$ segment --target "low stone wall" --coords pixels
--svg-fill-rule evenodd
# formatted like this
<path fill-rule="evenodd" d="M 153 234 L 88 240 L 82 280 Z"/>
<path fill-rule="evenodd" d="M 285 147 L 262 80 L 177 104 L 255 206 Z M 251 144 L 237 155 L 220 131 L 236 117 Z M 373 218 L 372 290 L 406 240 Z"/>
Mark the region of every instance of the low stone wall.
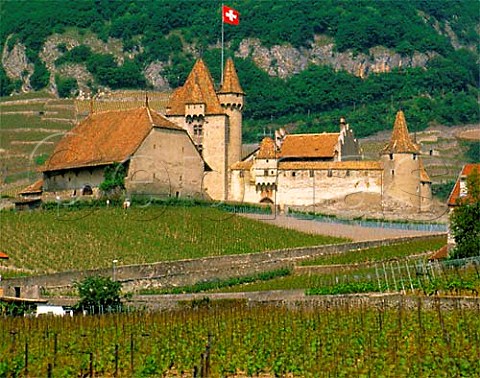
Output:
<path fill-rule="evenodd" d="M 394 261 L 404 261 L 413 260 L 417 259 L 421 257 L 427 257 L 432 254 L 433 251 L 424 253 L 412 255 L 397 259 L 381 260 L 363 263 L 343 264 L 318 265 L 296 266 L 294 268 L 294 274 L 306 275 L 310 275 L 331 274 L 335 272 L 344 273 L 355 270 L 374 267 L 378 264 L 391 262 Z"/>
<path fill-rule="evenodd" d="M 284 268 L 292 268 L 297 262 L 325 255 L 343 253 L 353 250 L 363 249 L 416 240 L 429 240 L 446 234 L 437 234 L 341 244 L 288 249 L 248 254 L 212 257 L 139 265 L 118 266 L 115 270 L 115 279 L 121 282 L 124 291 L 133 292 L 140 288 L 165 288 L 192 285 L 199 282 L 252 275 L 257 273 Z M 20 289 L 21 296 L 33 295 L 39 288 L 52 293 L 64 292 L 73 288 L 74 282 L 79 281 L 89 276 L 101 276 L 112 277 L 113 273 L 112 268 L 95 270 L 62 272 L 54 274 L 8 279 L 0 282 L 0 286 L 4 289 L 5 295 L 14 295 L 16 287 Z"/>

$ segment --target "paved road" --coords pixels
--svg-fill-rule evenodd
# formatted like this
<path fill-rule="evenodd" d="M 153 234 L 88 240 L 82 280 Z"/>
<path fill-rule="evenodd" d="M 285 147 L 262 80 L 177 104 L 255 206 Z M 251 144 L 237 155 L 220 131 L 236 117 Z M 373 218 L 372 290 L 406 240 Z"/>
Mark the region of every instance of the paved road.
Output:
<path fill-rule="evenodd" d="M 304 220 L 282 215 L 246 214 L 241 214 L 246 217 L 259 220 L 277 226 L 285 228 L 293 229 L 304 232 L 325 235 L 350 238 L 354 241 L 365 241 L 401 237 L 421 235 L 428 235 L 439 232 L 418 231 L 384 228 L 364 227 L 353 225 L 346 225 L 342 224 L 321 222 L 316 220 Z"/>

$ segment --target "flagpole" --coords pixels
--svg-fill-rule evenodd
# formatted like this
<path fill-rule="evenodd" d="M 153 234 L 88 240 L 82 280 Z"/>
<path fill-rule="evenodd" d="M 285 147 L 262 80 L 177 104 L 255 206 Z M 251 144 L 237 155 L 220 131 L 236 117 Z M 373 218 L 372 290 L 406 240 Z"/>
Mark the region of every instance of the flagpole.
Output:
<path fill-rule="evenodd" d="M 221 23 L 222 27 L 221 34 L 221 78 L 220 85 L 224 84 L 223 83 L 223 77 L 224 57 L 224 29 L 223 10 L 223 1 L 221 5 L 222 6 L 221 11 Z"/>

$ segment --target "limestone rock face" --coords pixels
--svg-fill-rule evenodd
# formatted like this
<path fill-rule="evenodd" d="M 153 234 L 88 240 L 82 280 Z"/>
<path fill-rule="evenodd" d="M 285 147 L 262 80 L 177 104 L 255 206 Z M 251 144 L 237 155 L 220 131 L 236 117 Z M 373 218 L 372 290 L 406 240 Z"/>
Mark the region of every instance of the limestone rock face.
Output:
<path fill-rule="evenodd" d="M 16 43 L 11 50 L 8 49 L 9 43 L 8 43 L 10 36 L 6 42 L 2 54 L 2 64 L 8 77 L 14 80 L 22 80 L 22 91 L 27 92 L 31 90 L 29 78 L 34 71 L 34 65 L 28 62 L 26 54 L 26 47 L 20 43 Z"/>
<path fill-rule="evenodd" d="M 411 56 L 404 56 L 382 47 L 377 47 L 370 49 L 369 54 L 355 54 L 351 52 L 339 52 L 335 51 L 333 42 L 324 36 L 318 36 L 309 48 L 296 48 L 286 45 L 276 45 L 269 48 L 262 45 L 258 39 L 245 39 L 240 45 L 236 56 L 244 58 L 250 56 L 256 64 L 271 75 L 286 78 L 302 71 L 310 64 L 330 66 L 336 70 L 345 70 L 355 75 L 363 78 L 372 73 L 386 73 L 396 68 L 407 67 L 424 67 L 434 54 L 415 53 Z"/>
<path fill-rule="evenodd" d="M 333 39 L 323 35 L 317 35 L 310 46 L 297 48 L 287 44 L 283 45 L 264 46 L 259 39 L 252 38 L 243 40 L 235 53 L 239 58 L 251 57 L 258 66 L 270 75 L 282 78 L 287 78 L 303 71 L 311 64 L 329 66 L 336 70 L 344 70 L 357 76 L 364 78 L 373 73 L 380 73 L 389 72 L 395 68 L 408 67 L 424 67 L 436 53 L 429 53 L 425 54 L 417 52 L 410 56 L 404 56 L 380 46 L 370 49 L 369 54 L 355 54 L 350 51 L 340 52 L 336 51 Z M 64 44 L 68 50 L 82 44 L 89 46 L 94 53 L 113 54 L 119 66 L 127 59 L 131 59 L 143 51 L 143 47 L 139 44 L 134 51 L 124 52 L 121 40 L 110 38 L 106 43 L 93 35 L 69 34 L 55 34 L 46 39 L 39 56 L 50 72 L 50 80 L 49 91 L 56 94 L 55 79 L 55 74 L 59 74 L 77 79 L 80 93 L 90 93 L 89 85 L 93 80 L 92 76 L 83 65 L 73 64 L 56 67 L 55 62 L 63 53 L 58 49 L 59 44 Z M 15 80 L 21 79 L 23 84 L 22 90 L 26 92 L 31 90 L 29 79 L 34 70 L 34 65 L 28 61 L 25 46 L 18 42 L 9 50 L 8 38 L 2 53 L 2 64 L 8 76 Z M 155 90 L 165 91 L 171 89 L 163 73 L 170 62 L 155 61 L 149 64 L 143 72 L 148 83 L 152 85 Z M 185 45 L 184 50 L 197 58 L 202 54 L 195 45 Z M 214 45 L 210 48 L 219 48 Z"/>
<path fill-rule="evenodd" d="M 162 76 L 161 72 L 164 70 L 165 64 L 159 61 L 151 63 L 145 68 L 144 73 L 147 82 L 151 84 L 155 90 L 169 90 L 170 88 L 168 83 L 166 79 Z"/>

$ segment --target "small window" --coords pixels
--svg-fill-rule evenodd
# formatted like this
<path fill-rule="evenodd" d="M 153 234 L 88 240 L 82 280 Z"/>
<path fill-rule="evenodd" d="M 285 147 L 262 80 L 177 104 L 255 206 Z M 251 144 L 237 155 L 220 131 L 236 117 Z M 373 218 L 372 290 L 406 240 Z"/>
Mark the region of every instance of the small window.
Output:
<path fill-rule="evenodd" d="M 416 160 L 417 156 L 416 154 L 413 154 L 413 160 Z"/>
<path fill-rule="evenodd" d="M 264 170 L 264 176 L 268 176 L 268 170 Z"/>
<path fill-rule="evenodd" d="M 390 154 L 389 155 L 390 160 L 393 160 L 393 154 L 392 153 Z"/>
<path fill-rule="evenodd" d="M 203 156 L 203 146 L 204 145 L 200 144 L 196 146 L 198 147 L 197 148 L 201 156 Z"/>
<path fill-rule="evenodd" d="M 295 177 L 296 176 L 296 172 L 294 170 L 292 173 L 292 177 Z"/>
<path fill-rule="evenodd" d="M 156 149 L 156 144 L 154 144 L 153 147 L 153 149 Z"/>
<path fill-rule="evenodd" d="M 314 170 L 309 170 L 309 175 L 310 177 L 314 177 Z"/>
<path fill-rule="evenodd" d="M 241 178 L 245 177 L 244 176 L 244 172 L 241 170 L 240 169 L 239 176 Z"/>
<path fill-rule="evenodd" d="M 329 169 L 327 173 L 328 178 L 329 177 L 332 177 L 333 175 L 333 173 L 331 169 Z"/>
<path fill-rule="evenodd" d="M 393 171 L 395 170 L 391 170 L 391 174 L 393 177 L 395 172 Z"/>
<path fill-rule="evenodd" d="M 349 177 L 350 175 L 350 170 L 347 170 L 346 173 L 346 177 Z"/>
<path fill-rule="evenodd" d="M 203 132 L 202 125 L 197 125 L 199 124 L 195 125 L 194 126 L 194 135 L 201 136 Z"/>

